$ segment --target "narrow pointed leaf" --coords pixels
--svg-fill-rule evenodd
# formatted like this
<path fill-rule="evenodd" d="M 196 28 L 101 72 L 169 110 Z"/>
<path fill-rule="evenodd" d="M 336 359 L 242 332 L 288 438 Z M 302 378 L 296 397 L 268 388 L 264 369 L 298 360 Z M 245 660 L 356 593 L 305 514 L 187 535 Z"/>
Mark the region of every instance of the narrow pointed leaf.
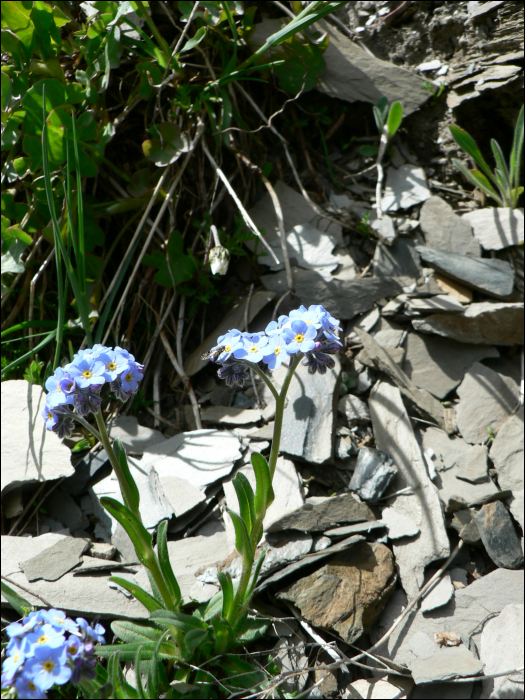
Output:
<path fill-rule="evenodd" d="M 163 609 L 163 605 L 154 598 L 146 591 L 136 584 L 117 576 L 112 576 L 109 580 L 116 583 L 123 588 L 131 593 L 146 607 L 149 612 L 152 612 L 158 609 Z"/>
<path fill-rule="evenodd" d="M 377 128 L 379 133 L 382 134 L 385 122 L 387 118 L 388 112 L 388 99 L 384 96 L 379 99 L 377 103 L 373 109 L 374 116 L 376 123 Z"/>
<path fill-rule="evenodd" d="M 517 189 L 519 184 L 520 176 L 521 162 L 524 140 L 524 106 L 522 106 L 518 118 L 515 129 L 512 149 L 510 159 L 510 175 L 513 188 Z"/>
<path fill-rule="evenodd" d="M 500 172 L 501 177 L 504 183 L 506 191 L 510 192 L 511 187 L 510 180 L 510 174 L 508 170 L 502 150 L 498 142 L 494 139 L 491 140 L 491 145 L 497 167 Z"/>
<path fill-rule="evenodd" d="M 143 645 L 139 645 L 137 649 L 134 661 L 135 675 L 137 690 L 138 695 L 141 700 L 146 699 L 146 695 L 144 689 L 142 685 L 142 681 L 140 668 L 141 666 L 141 657 Z"/>
<path fill-rule="evenodd" d="M 2 594 L 21 617 L 28 615 L 32 607 L 31 603 L 21 596 L 3 581 L 1 581 L 1 590 Z"/>
<path fill-rule="evenodd" d="M 453 159 L 454 164 L 467 179 L 473 185 L 480 188 L 483 192 L 492 198 L 501 206 L 503 206 L 502 200 L 489 182 L 480 171 L 476 170 L 470 171 L 462 162 L 457 159 Z"/>
<path fill-rule="evenodd" d="M 234 526 L 236 538 L 236 548 L 243 558 L 249 558 L 252 556 L 250 540 L 245 523 L 239 515 L 227 508 L 227 511 L 231 518 Z"/>
<path fill-rule="evenodd" d="M 184 637 L 184 644 L 187 650 L 190 654 L 199 646 L 205 641 L 208 636 L 208 630 L 194 629 L 187 632 Z"/>
<path fill-rule="evenodd" d="M 402 106 L 400 102 L 394 102 L 390 108 L 388 116 L 387 124 L 388 138 L 390 139 L 394 136 L 398 129 L 400 125 L 402 120 L 403 114 Z"/>
<path fill-rule="evenodd" d="M 158 527 L 157 538 L 158 557 L 161 570 L 165 580 L 173 595 L 175 602 L 174 607 L 178 607 L 182 598 L 180 589 L 171 565 L 167 543 L 167 520 L 162 520 Z"/>
<path fill-rule="evenodd" d="M 126 505 L 135 516 L 139 513 L 139 509 L 140 497 L 138 488 L 129 469 L 126 453 L 122 442 L 120 439 L 116 439 L 113 444 L 113 449 L 129 486 L 132 497 L 132 503 L 126 503 Z"/>
<path fill-rule="evenodd" d="M 103 645 L 95 647 L 97 655 L 104 657 L 110 657 L 114 652 L 119 651 L 119 656 L 121 661 L 132 661 L 134 660 L 139 643 L 128 643 L 116 645 Z M 180 655 L 176 647 L 171 644 L 164 642 L 161 646 L 159 652 L 160 657 L 166 659 L 180 659 Z M 151 659 L 157 645 L 153 642 L 146 642 L 142 644 L 143 648 L 142 653 L 142 660 L 147 661 Z"/>
<path fill-rule="evenodd" d="M 214 652 L 215 655 L 221 655 L 226 653 L 235 643 L 235 637 L 233 629 L 226 619 L 222 617 L 216 617 L 211 620 L 215 637 Z"/>
<path fill-rule="evenodd" d="M 150 662 L 147 683 L 148 698 L 159 698 L 159 674 L 158 665 L 160 663 L 158 656 L 161 644 L 170 630 L 166 630 L 157 643 L 154 653 Z"/>
<path fill-rule="evenodd" d="M 454 139 L 463 150 L 476 162 L 478 166 L 482 168 L 485 173 L 489 178 L 493 178 L 493 176 L 490 168 L 484 159 L 475 141 L 467 132 L 456 125 L 450 125 L 449 128 Z"/>
<path fill-rule="evenodd" d="M 133 543 L 139 561 L 148 569 L 155 556 L 152 547 L 152 537 L 142 524 L 128 508 L 117 501 L 109 497 L 103 497 L 99 500 L 105 509 L 123 526 Z"/>
<path fill-rule="evenodd" d="M 239 504 L 240 515 L 246 526 L 246 528 L 249 534 L 251 533 L 253 523 L 255 517 L 253 505 L 249 501 L 249 496 L 246 491 L 244 482 L 238 477 L 245 476 L 237 473 L 232 482 L 236 491 Z M 249 481 L 244 477 L 245 481 Z"/>
<path fill-rule="evenodd" d="M 229 572 L 223 573 L 222 571 L 217 573 L 223 594 L 222 615 L 223 618 L 228 619 L 234 600 L 233 584 Z"/>
<path fill-rule="evenodd" d="M 207 625 L 205 621 L 193 615 L 177 612 L 165 610 L 159 610 L 151 613 L 150 618 L 151 619 L 159 624 L 168 625 L 173 625 L 185 632 L 186 632 L 192 629 L 207 629 Z"/>
<path fill-rule="evenodd" d="M 125 642 L 132 643 L 141 643 L 145 644 L 149 642 L 157 643 L 163 632 L 163 630 L 157 628 L 151 623 L 147 621 L 143 622 L 136 622 L 125 620 L 118 620 L 111 623 L 111 628 L 113 632 L 117 637 Z"/>
<path fill-rule="evenodd" d="M 247 588 L 245 595 L 244 603 L 248 604 L 255 588 L 257 584 L 257 580 L 259 576 L 263 563 L 267 553 L 265 548 L 261 553 L 258 560 L 256 565 L 250 582 Z"/>
<path fill-rule="evenodd" d="M 254 501 L 254 505 L 256 516 L 259 517 L 266 513 L 267 509 L 274 499 L 274 496 L 269 468 L 265 458 L 258 453 L 252 453 L 251 460 L 255 475 L 256 481 L 256 492 Z"/>

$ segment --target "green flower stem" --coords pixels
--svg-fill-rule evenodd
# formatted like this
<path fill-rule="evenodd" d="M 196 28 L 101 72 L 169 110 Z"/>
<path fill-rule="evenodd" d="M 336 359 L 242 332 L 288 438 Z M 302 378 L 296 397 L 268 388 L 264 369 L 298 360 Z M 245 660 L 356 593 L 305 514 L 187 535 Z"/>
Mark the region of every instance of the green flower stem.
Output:
<path fill-rule="evenodd" d="M 293 375 L 303 355 L 301 353 L 296 355 L 291 362 L 279 395 L 276 400 L 277 404 L 276 409 L 273 438 L 269 461 L 269 467 L 271 479 L 273 480 L 277 460 L 279 451 L 284 410 L 286 395 Z"/>
<path fill-rule="evenodd" d="M 258 374 L 268 387 L 277 401 L 279 400 L 279 394 L 275 388 L 271 381 L 268 377 L 258 366 L 259 365 L 244 360 L 240 360 L 237 364 L 241 364 L 246 365 L 252 369 Z"/>
<path fill-rule="evenodd" d="M 111 444 L 101 412 L 101 411 L 94 413 L 100 433 L 99 438 L 106 452 L 117 477 L 124 502 L 127 507 L 134 502 L 133 494 L 123 472 L 119 462 Z M 132 513 L 142 522 L 140 511 Z"/>
<path fill-rule="evenodd" d="M 82 417 L 75 413 L 73 416 L 75 420 L 92 433 L 98 441 L 102 443 L 102 437 L 100 433 L 86 420 Z"/>
<path fill-rule="evenodd" d="M 155 24 L 149 15 L 146 9 L 142 0 L 137 0 L 137 5 L 141 15 L 146 22 L 151 31 L 155 37 L 166 58 L 167 63 L 169 64 L 171 53 L 168 45 L 165 40 L 160 33 Z"/>
<path fill-rule="evenodd" d="M 272 482 L 276 466 L 280 443 L 286 395 L 293 375 L 303 355 L 302 353 L 298 353 L 291 362 L 279 394 L 268 378 L 254 363 L 242 362 L 254 369 L 269 387 L 276 399 L 276 410 L 273 439 L 269 462 L 269 469 Z M 253 525 L 250 538 L 251 552 L 243 560 L 243 568 L 240 580 L 231 610 L 230 624 L 234 624 L 243 608 L 249 601 L 245 600 L 247 590 L 250 580 L 257 546 L 256 535 L 265 517 L 266 511 L 258 516 Z"/>

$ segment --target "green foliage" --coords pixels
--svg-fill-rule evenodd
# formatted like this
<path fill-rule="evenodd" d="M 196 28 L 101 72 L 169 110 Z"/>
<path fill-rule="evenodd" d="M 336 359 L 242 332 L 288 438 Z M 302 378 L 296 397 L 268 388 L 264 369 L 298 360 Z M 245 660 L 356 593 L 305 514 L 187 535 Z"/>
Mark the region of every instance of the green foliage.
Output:
<path fill-rule="evenodd" d="M 496 169 L 492 170 L 483 157 L 477 144 L 467 132 L 456 125 L 450 125 L 450 131 L 455 141 L 480 169 L 468 169 L 459 159 L 453 159 L 454 164 L 466 178 L 470 182 L 491 198 L 501 207 L 507 207 L 516 208 L 524 188 L 520 184 L 520 174 L 524 135 L 524 107 L 522 106 L 516 123 L 512 148 L 508 163 L 506 161 L 500 145 L 495 139 L 491 139 L 491 145 L 496 165 Z"/>

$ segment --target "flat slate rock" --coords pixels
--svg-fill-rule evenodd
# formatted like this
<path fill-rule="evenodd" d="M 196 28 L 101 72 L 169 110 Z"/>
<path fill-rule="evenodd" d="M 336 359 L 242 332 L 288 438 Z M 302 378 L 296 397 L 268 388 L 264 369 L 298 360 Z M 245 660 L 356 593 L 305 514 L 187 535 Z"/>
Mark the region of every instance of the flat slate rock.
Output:
<path fill-rule="evenodd" d="M 500 303 L 483 302 L 470 304 L 462 314 L 452 314 L 442 313 L 429 316 L 424 319 L 413 319 L 412 324 L 415 329 L 422 332 L 439 335 L 465 343 L 480 345 L 508 345 L 523 344 L 524 338 L 524 303 Z"/>
<path fill-rule="evenodd" d="M 397 512 L 410 518 L 420 530 L 419 536 L 393 543 L 394 554 L 402 585 L 410 599 L 416 596 L 424 581 L 424 568 L 433 561 L 445 558 L 449 555 L 449 542 L 445 526 L 437 489 L 428 476 L 424 457 L 415 436 L 399 390 L 385 382 L 379 382 L 370 392 L 369 407 L 377 447 L 392 458 L 399 472 L 394 478 L 392 487 L 396 491 L 409 486 L 415 491 L 411 494 L 397 495 L 391 506 Z"/>
<path fill-rule="evenodd" d="M 3 493 L 9 487 L 13 488 L 27 481 L 39 481 L 52 480 L 73 475 L 75 471 L 71 463 L 71 450 L 54 434 L 45 430 L 43 420 L 40 414 L 45 405 L 46 394 L 39 385 L 33 385 L 25 380 L 8 380 L 1 383 L 1 447 L 2 469 L 2 489 Z"/>
<path fill-rule="evenodd" d="M 345 642 L 352 643 L 366 631 L 368 631 L 377 618 L 393 590 L 396 580 L 393 555 L 388 547 L 379 543 L 362 542 L 354 546 L 351 550 L 334 555 L 325 565 L 313 573 L 287 586 L 277 593 L 275 597 L 294 603 L 300 610 L 302 615 L 315 626 L 337 633 Z"/>
<path fill-rule="evenodd" d="M 121 440 L 128 452 L 137 453 L 142 453 L 157 443 L 164 442 L 166 438 L 161 431 L 150 428 L 146 426 L 139 425 L 137 418 L 133 416 L 119 416 L 111 422 L 109 430 L 110 437 Z"/>
<path fill-rule="evenodd" d="M 338 411 L 341 415 L 345 416 L 350 427 L 358 425 L 365 425 L 370 423 L 370 416 L 367 403 L 361 399 L 351 394 L 347 394 L 340 399 L 338 403 Z"/>
<path fill-rule="evenodd" d="M 70 571 L 54 582 L 41 579 L 30 582 L 21 569 L 19 561 L 37 556 L 65 538 L 62 534 L 47 533 L 38 537 L 25 537 L 1 536 L 1 553 L 3 572 L 10 579 L 9 584 L 34 606 L 41 607 L 44 600 L 49 607 L 64 610 L 71 615 L 100 615 L 105 617 L 131 619 L 149 618 L 149 612 L 138 600 L 126 597 L 120 592 L 108 587 L 109 574 L 96 573 L 92 575 L 76 576 Z M 2 606 L 7 604 L 2 595 Z"/>
<path fill-rule="evenodd" d="M 69 571 L 79 565 L 82 561 L 81 556 L 90 546 L 90 541 L 82 538 L 64 537 L 35 556 L 31 558 L 20 562 L 20 566 L 25 575 L 30 582 L 40 579 L 48 581 L 56 581 Z"/>
<path fill-rule="evenodd" d="M 524 410 L 522 406 L 518 411 L 505 422 L 498 431 L 497 435 L 490 448 L 490 457 L 497 471 L 498 483 L 502 489 L 511 489 L 515 491 L 523 491 L 524 485 L 524 475 L 523 471 L 524 457 Z"/>
<path fill-rule="evenodd" d="M 382 242 L 378 242 L 373 257 L 373 269 L 375 277 L 386 277 L 407 276 L 414 279 L 418 279 L 421 275 L 421 266 L 419 256 L 415 249 L 416 245 L 415 241 L 407 237 L 400 237 L 395 240 L 392 245 L 386 245 Z"/>
<path fill-rule="evenodd" d="M 448 470 L 452 468 L 460 456 L 470 448 L 470 445 L 458 435 L 449 436 L 443 431 L 433 427 L 426 427 L 420 434 L 420 441 L 424 452 L 427 457 L 433 461 L 435 469 L 439 472 Z"/>
<path fill-rule="evenodd" d="M 321 304 L 337 318 L 341 320 L 349 320 L 358 314 L 366 312 L 372 309 L 377 301 L 384 298 L 399 295 L 403 290 L 403 286 L 400 281 L 393 277 L 373 277 L 344 281 L 335 279 L 328 283 L 316 272 L 293 267 L 292 270 L 296 294 L 304 305 Z M 261 280 L 265 288 L 279 295 L 284 294 L 288 289 L 285 270 L 275 274 L 261 276 Z"/>
<path fill-rule="evenodd" d="M 523 565 L 524 559 L 519 538 L 516 533 L 510 514 L 500 500 L 483 506 L 475 518 L 481 538 L 489 556 L 498 567 L 509 569 L 517 569 Z"/>
<path fill-rule="evenodd" d="M 447 604 L 453 596 L 455 589 L 452 582 L 450 573 L 446 572 L 442 577 L 440 581 L 422 601 L 421 609 L 424 613 Z"/>
<path fill-rule="evenodd" d="M 443 472 L 439 472 L 435 481 L 439 491 L 439 496 L 447 513 L 453 512 L 461 507 L 465 508 L 469 505 L 488 499 L 496 498 L 499 492 L 496 486 L 490 478 L 481 483 L 474 483 L 458 478 L 460 472 L 455 466 L 451 469 Z"/>
<path fill-rule="evenodd" d="M 487 482 L 490 478 L 488 472 L 488 448 L 484 445 L 474 445 L 461 456 L 460 456 L 455 465 L 455 474 L 456 478 L 476 484 Z"/>
<path fill-rule="evenodd" d="M 491 619 L 484 625 L 480 645 L 480 659 L 485 665 L 484 672 L 487 676 L 504 672 L 514 668 L 519 668 L 523 666 L 524 647 L 524 604 L 510 604 L 505 607 L 497 617 Z M 513 698 L 518 697 L 517 687 L 521 687 L 515 681 L 520 679 L 521 673 L 513 676 L 507 675 L 491 679 L 487 678 L 483 680 L 482 698 Z"/>
<path fill-rule="evenodd" d="M 410 114 L 428 100 L 429 93 L 422 86 L 422 81 L 414 73 L 392 63 L 374 57 L 367 53 L 356 43 L 325 20 L 315 23 L 320 31 L 327 32 L 329 36 L 329 44 L 323 56 L 325 68 L 315 88 L 329 95 L 350 102 L 367 102 L 375 105 L 382 96 L 386 96 L 390 103 L 398 100 L 402 103 L 404 115 Z"/>
<path fill-rule="evenodd" d="M 441 338 L 413 333 L 409 333 L 406 342 L 406 354 L 402 369 L 415 385 L 428 391 L 439 399 L 444 399 L 448 393 L 457 387 L 463 379 L 465 373 L 473 363 L 487 357 L 498 357 L 499 353 L 494 347 L 469 345 L 446 338 Z"/>
<path fill-rule="evenodd" d="M 424 234 L 426 245 L 436 250 L 441 250 L 462 255 L 468 255 L 472 257 L 480 257 L 481 251 L 479 242 L 474 238 L 470 223 L 455 213 L 451 206 L 440 197 L 434 195 L 425 201 L 421 209 L 419 220 L 421 229 Z"/>
<path fill-rule="evenodd" d="M 524 243 L 524 218 L 523 209 L 499 208 L 490 207 L 469 212 L 462 215 L 461 219 L 466 221 L 472 228 L 475 237 L 485 250 L 497 250 Z"/>
<path fill-rule="evenodd" d="M 514 286 L 514 270 L 510 263 L 495 258 L 491 259 L 472 258 L 468 256 L 437 250 L 423 246 L 416 246 L 417 251 L 425 262 L 452 279 L 495 298 L 504 298 L 511 294 Z"/>
<path fill-rule="evenodd" d="M 397 168 L 391 167 L 387 168 L 386 183 L 381 202 L 383 211 L 396 211 L 400 209 L 407 209 L 428 199 L 431 195 L 430 191 L 427 184 L 425 172 L 423 168 L 409 164 L 405 164 Z"/>
<path fill-rule="evenodd" d="M 258 409 L 243 408 L 220 406 L 212 406 L 201 410 L 201 420 L 207 422 L 220 423 L 234 425 L 243 425 L 256 422 L 262 419 L 262 411 Z"/>
<path fill-rule="evenodd" d="M 409 664 L 413 679 L 416 685 L 451 679 L 479 675 L 483 670 L 483 662 L 476 658 L 465 646 L 461 645 L 456 647 L 446 647 L 436 650 L 428 656 L 418 658 Z"/>
<path fill-rule="evenodd" d="M 496 433 L 516 409 L 519 401 L 519 388 L 511 378 L 501 375 L 480 363 L 474 363 L 465 376 L 457 391 L 460 399 L 456 409 L 456 419 L 459 430 L 464 439 L 471 444 L 482 443 L 487 439 L 489 426 Z"/>
<path fill-rule="evenodd" d="M 351 494 L 342 494 L 342 495 L 324 499 L 320 502 L 314 503 L 309 499 L 298 509 L 280 518 L 269 526 L 268 532 L 275 532 L 292 529 L 307 532 L 324 531 L 344 523 L 351 523 L 376 520 L 375 516 L 370 508 L 364 503 L 360 502 Z"/>
<path fill-rule="evenodd" d="M 462 589 L 455 591 L 454 599 L 438 609 L 427 612 L 420 610 L 396 628 L 390 638 L 377 649 L 378 654 L 392 658 L 396 663 L 410 665 L 418 656 L 414 651 L 413 638 L 420 633 L 425 634 L 438 651 L 444 651 L 437 647 L 434 637 L 435 633 L 453 632 L 462 639 L 472 640 L 478 649 L 480 648 L 480 636 L 488 615 L 501 612 L 508 604 L 523 603 L 524 593 L 524 570 L 510 570 L 498 568 Z M 400 614 L 403 604 L 399 597 L 394 596 L 390 605 L 386 608 L 379 626 L 389 628 L 393 619 Z"/>
<path fill-rule="evenodd" d="M 389 539 L 394 540 L 406 537 L 414 537 L 420 533 L 420 528 L 410 516 L 398 511 L 395 507 L 391 506 L 383 509 L 379 523 L 386 525 Z"/>
<path fill-rule="evenodd" d="M 335 367 L 322 375 L 318 373 L 310 375 L 306 366 L 300 364 L 291 381 L 287 396 L 287 404 L 284 411 L 280 447 L 280 451 L 316 464 L 324 464 L 333 458 L 335 422 L 336 417 L 335 394 L 341 369 L 340 361 L 335 356 Z"/>
<path fill-rule="evenodd" d="M 422 298 L 415 298 L 407 300 L 406 307 L 407 311 L 411 313 L 423 314 L 435 312 L 460 313 L 464 312 L 464 306 L 456 299 L 453 296 L 440 294 L 432 297 Z"/>

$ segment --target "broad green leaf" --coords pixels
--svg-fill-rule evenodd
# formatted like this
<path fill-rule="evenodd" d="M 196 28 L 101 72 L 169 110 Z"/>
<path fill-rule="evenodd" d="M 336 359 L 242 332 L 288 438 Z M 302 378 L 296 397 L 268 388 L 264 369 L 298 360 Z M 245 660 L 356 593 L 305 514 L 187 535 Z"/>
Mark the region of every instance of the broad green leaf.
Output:
<path fill-rule="evenodd" d="M 233 584 L 229 572 L 225 573 L 218 571 L 217 575 L 223 594 L 222 617 L 228 620 L 234 601 Z"/>
<path fill-rule="evenodd" d="M 257 691 L 257 686 L 267 680 L 266 674 L 261 671 L 253 664 L 235 655 L 229 655 L 221 661 L 221 666 L 223 670 L 227 675 L 228 680 L 222 682 L 232 690 L 243 688 L 250 689 L 252 693 Z"/>
<path fill-rule="evenodd" d="M 157 539 L 157 545 L 158 557 L 161 571 L 166 582 L 172 593 L 175 602 L 173 607 L 178 607 L 182 597 L 179 585 L 176 578 L 171 565 L 167 543 L 167 520 L 162 520 L 158 526 Z"/>
<path fill-rule="evenodd" d="M 134 595 L 137 600 L 141 603 L 151 612 L 163 608 L 162 604 L 154 598 L 146 591 L 136 584 L 133 583 L 117 576 L 113 576 L 109 579 Z"/>
<path fill-rule="evenodd" d="M 40 137 L 42 133 L 43 117 L 43 89 L 45 85 L 46 100 L 45 111 L 47 116 L 54 108 L 67 103 L 67 92 L 66 87 L 54 78 L 46 78 L 35 83 L 27 92 L 22 100 L 22 104 L 25 108 L 26 112 L 23 124 L 23 133 L 34 135 Z"/>
<path fill-rule="evenodd" d="M 163 630 L 159 629 L 148 621 L 136 621 L 118 620 L 111 623 L 111 628 L 114 634 L 120 639 L 125 642 L 132 643 L 144 643 L 152 642 L 156 644 L 162 635 Z"/>
<path fill-rule="evenodd" d="M 132 475 L 129 469 L 126 452 L 123 443 L 118 437 L 113 444 L 114 451 L 123 473 L 132 495 L 133 503 L 126 503 L 126 505 L 134 515 L 138 515 L 140 511 L 139 512 L 140 497 L 138 488 Z"/>
<path fill-rule="evenodd" d="M 253 556 L 249 535 L 245 523 L 239 515 L 227 508 L 227 511 L 231 518 L 235 529 L 235 536 L 236 548 L 243 558 L 244 559 L 251 559 Z"/>
<path fill-rule="evenodd" d="M 176 627 L 184 632 L 186 632 L 192 629 L 207 629 L 207 625 L 205 621 L 193 615 L 165 610 L 160 610 L 150 613 L 150 619 L 159 624 L 176 626 Z"/>
<path fill-rule="evenodd" d="M 388 135 L 389 140 L 394 136 L 398 129 L 400 125 L 402 120 L 403 114 L 402 106 L 400 102 L 394 102 L 390 108 L 388 115 L 387 127 Z"/>
<path fill-rule="evenodd" d="M 247 479 L 243 474 L 239 473 L 233 478 L 233 484 L 237 495 L 241 517 L 245 523 L 248 534 L 251 534 L 253 526 L 255 522 L 255 514 L 253 500 L 253 492 Z"/>
<path fill-rule="evenodd" d="M 325 64 L 321 49 L 315 44 L 311 42 L 304 43 L 295 35 L 286 40 L 281 46 L 276 56 L 284 59 L 284 63 L 275 67 L 274 71 L 279 80 L 281 87 L 290 94 L 297 95 L 301 89 L 305 92 L 314 88 L 319 78 L 325 70 Z"/>
<path fill-rule="evenodd" d="M 154 87 L 158 87 L 162 84 L 163 74 L 155 61 L 142 61 L 136 65 L 136 69 L 141 77 L 141 82 L 139 88 L 139 96 L 145 99 L 149 98 Z"/>
<path fill-rule="evenodd" d="M 60 164 L 66 161 L 68 150 L 72 153 L 74 148 L 73 129 L 73 120 L 74 108 L 70 105 L 58 105 L 48 116 L 46 122 L 48 127 L 49 149 L 49 156 L 52 163 Z M 85 112 L 76 122 L 75 126 L 77 130 L 79 139 L 94 137 L 95 133 L 95 127 L 91 113 Z M 82 150 L 78 150 L 80 174 L 87 177 L 94 177 L 98 172 L 98 168 L 95 162 Z"/>
<path fill-rule="evenodd" d="M 196 648 L 202 645 L 208 636 L 208 630 L 196 629 L 192 629 L 187 632 L 184 637 L 184 645 L 190 656 Z"/>
<path fill-rule="evenodd" d="M 2 19 L 13 32 L 17 32 L 28 27 L 30 23 L 31 8 L 26 7 L 27 3 L 12 0 L 1 4 L 1 15 Z"/>
<path fill-rule="evenodd" d="M 145 255 L 143 259 L 143 263 L 159 269 L 154 278 L 158 284 L 168 287 L 172 287 L 190 279 L 197 273 L 198 269 L 196 259 L 190 254 L 184 254 L 184 243 L 181 234 L 177 231 L 173 231 L 171 235 L 166 248 L 168 259 L 166 261 L 166 255 L 159 252 L 161 251 L 155 251 L 150 255 Z"/>
<path fill-rule="evenodd" d="M 237 633 L 237 644 L 247 644 L 265 636 L 265 634 L 270 624 L 270 620 L 262 618 L 252 617 L 249 616 L 244 622 L 242 629 Z"/>
<path fill-rule="evenodd" d="M 205 26 L 199 28 L 193 37 L 186 42 L 180 51 L 182 53 L 188 51 L 192 49 L 200 43 L 205 37 L 208 30 Z"/>
<path fill-rule="evenodd" d="M 142 147 L 145 156 L 150 160 L 154 162 L 157 167 L 164 167 L 175 162 L 181 155 L 189 150 L 192 142 L 186 133 L 181 133 L 177 126 L 171 123 L 166 122 L 156 127 L 161 137 L 160 139 L 154 138 L 143 142 Z"/>
<path fill-rule="evenodd" d="M 1 590 L 2 594 L 10 604 L 21 617 L 28 615 L 32 607 L 32 604 L 20 595 L 3 581 L 1 581 Z"/>
<path fill-rule="evenodd" d="M 456 125 L 450 125 L 449 128 L 454 139 L 463 150 L 475 161 L 478 166 L 482 168 L 485 173 L 490 179 L 494 179 L 491 171 L 488 165 L 484 159 L 475 141 L 467 132 Z"/>
<path fill-rule="evenodd" d="M 267 509 L 274 499 L 274 495 L 272 486 L 270 473 L 268 465 L 264 457 L 258 453 L 252 453 L 251 460 L 255 475 L 256 481 L 256 490 L 254 502 L 255 513 L 257 517 L 264 515 Z"/>
<path fill-rule="evenodd" d="M 12 83 L 10 78 L 6 73 L 2 72 L 1 75 L 1 105 L 2 113 L 5 112 L 9 106 L 11 100 L 12 94 Z M 4 122 L 4 115 L 2 114 L 2 122 Z"/>
<path fill-rule="evenodd" d="M 152 537 L 136 517 L 132 514 L 130 510 L 116 500 L 109 497 L 103 497 L 99 500 L 103 506 L 124 528 L 132 540 L 137 556 L 142 564 L 149 569 L 155 556 L 152 547 Z"/>
<path fill-rule="evenodd" d="M 235 643 L 235 635 L 231 626 L 224 617 L 214 617 L 211 622 L 213 627 L 215 639 L 214 648 L 214 655 L 221 655 L 227 652 Z"/>

